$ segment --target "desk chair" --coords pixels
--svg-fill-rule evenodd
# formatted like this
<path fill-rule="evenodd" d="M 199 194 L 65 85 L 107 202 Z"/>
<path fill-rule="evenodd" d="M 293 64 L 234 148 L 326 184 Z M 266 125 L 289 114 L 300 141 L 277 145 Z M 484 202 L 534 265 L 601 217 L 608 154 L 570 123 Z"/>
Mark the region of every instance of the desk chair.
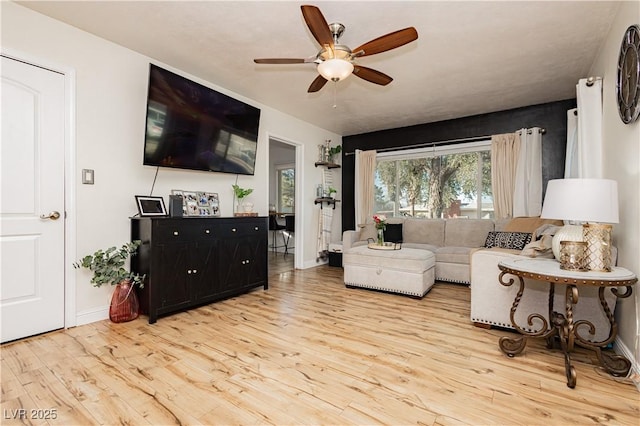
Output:
<path fill-rule="evenodd" d="M 276 251 L 277 248 L 283 246 L 276 246 L 276 236 L 277 232 L 284 230 L 286 229 L 285 225 L 282 225 L 278 223 L 276 217 L 278 217 L 274 214 L 270 214 L 269 217 L 269 229 L 272 233 L 272 243 L 270 247 L 272 248 L 272 251 Z"/>
<path fill-rule="evenodd" d="M 285 247 L 284 255 L 285 257 L 288 253 L 290 236 L 295 233 L 295 215 L 286 215 L 285 218 L 285 229 L 283 232 L 283 239 Z"/>

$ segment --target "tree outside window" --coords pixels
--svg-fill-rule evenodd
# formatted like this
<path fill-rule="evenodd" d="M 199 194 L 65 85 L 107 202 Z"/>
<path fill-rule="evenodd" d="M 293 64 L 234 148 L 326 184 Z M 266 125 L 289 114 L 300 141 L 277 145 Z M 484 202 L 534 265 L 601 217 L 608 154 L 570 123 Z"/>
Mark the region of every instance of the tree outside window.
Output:
<path fill-rule="evenodd" d="M 467 148 L 459 147 L 453 150 L 444 148 L 439 151 L 422 152 L 413 154 L 408 158 L 386 160 L 384 157 L 378 160 L 375 183 L 376 213 L 392 216 L 403 216 L 437 218 L 463 217 L 480 218 L 493 217 L 493 206 L 491 189 L 490 151 L 485 144 L 479 148 L 477 144 Z"/>

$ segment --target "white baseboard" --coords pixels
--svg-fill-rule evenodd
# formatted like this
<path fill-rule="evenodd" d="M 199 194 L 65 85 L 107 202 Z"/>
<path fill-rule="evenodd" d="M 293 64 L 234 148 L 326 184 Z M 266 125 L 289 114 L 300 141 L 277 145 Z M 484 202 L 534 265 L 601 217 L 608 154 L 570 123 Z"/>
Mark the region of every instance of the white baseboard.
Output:
<path fill-rule="evenodd" d="M 616 353 L 625 356 L 631 363 L 631 369 L 629 375 L 632 379 L 638 390 L 640 391 L 640 365 L 635 357 L 633 353 L 624 343 L 617 335 L 615 341 L 614 349 Z"/>
<path fill-rule="evenodd" d="M 76 318 L 76 325 L 79 326 L 103 320 L 109 319 L 109 307 L 107 307 L 84 311 L 77 313 Z"/>
<path fill-rule="evenodd" d="M 321 260 L 317 261 L 313 260 L 304 262 L 303 265 L 303 269 L 307 269 L 319 266 L 328 264 L 328 259 L 324 260 Z"/>

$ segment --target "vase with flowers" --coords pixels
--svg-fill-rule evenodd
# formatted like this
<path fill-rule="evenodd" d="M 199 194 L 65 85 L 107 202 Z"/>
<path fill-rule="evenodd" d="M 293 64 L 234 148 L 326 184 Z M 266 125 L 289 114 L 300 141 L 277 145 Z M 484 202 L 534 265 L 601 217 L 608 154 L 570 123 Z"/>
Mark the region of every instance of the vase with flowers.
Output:
<path fill-rule="evenodd" d="M 373 218 L 375 226 L 377 230 L 377 245 L 381 245 L 380 246 L 384 245 L 384 231 L 386 228 L 386 223 L 387 219 L 385 215 L 374 215 Z"/>

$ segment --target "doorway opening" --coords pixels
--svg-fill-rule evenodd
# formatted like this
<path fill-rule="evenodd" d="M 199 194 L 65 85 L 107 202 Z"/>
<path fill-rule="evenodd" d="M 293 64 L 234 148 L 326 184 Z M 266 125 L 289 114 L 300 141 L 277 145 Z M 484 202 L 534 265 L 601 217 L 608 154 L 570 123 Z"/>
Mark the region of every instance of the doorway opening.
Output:
<path fill-rule="evenodd" d="M 269 136 L 269 242 L 268 246 L 269 274 L 276 274 L 302 268 L 302 227 L 298 233 L 295 228 L 296 218 L 300 218 L 301 207 L 297 201 L 301 200 L 301 171 L 299 159 L 302 155 L 302 145 L 279 138 Z"/>

